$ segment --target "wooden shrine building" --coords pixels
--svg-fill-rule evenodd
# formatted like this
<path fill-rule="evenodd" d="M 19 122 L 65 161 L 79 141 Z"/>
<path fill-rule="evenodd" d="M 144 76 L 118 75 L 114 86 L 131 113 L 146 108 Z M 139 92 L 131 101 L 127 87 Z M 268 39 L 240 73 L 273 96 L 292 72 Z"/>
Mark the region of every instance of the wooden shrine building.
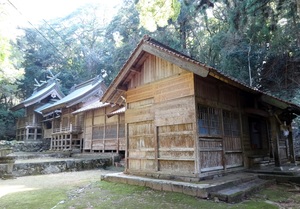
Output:
<path fill-rule="evenodd" d="M 95 99 L 95 98 L 99 100 L 106 88 L 104 83 L 102 77 L 98 76 L 83 83 L 74 86 L 71 90 L 69 94 L 62 99 L 40 110 L 43 114 L 45 122 L 49 124 L 48 129 L 49 136 L 43 136 L 51 139 L 50 149 L 55 150 L 82 150 L 83 138 L 84 113 L 72 114 L 72 113 Z"/>
<path fill-rule="evenodd" d="M 223 74 L 217 70 L 197 61 L 166 46 L 149 37 L 145 37 L 138 45 L 124 65 L 101 99 L 103 103 L 117 104 L 126 106 L 125 117 L 126 161 L 125 173 L 163 178 L 179 178 L 197 180 L 212 175 L 218 175 L 240 170 L 251 167 L 254 158 L 259 157 L 274 161 L 278 168 L 282 162 L 295 160 L 291 124 L 296 115 L 300 113 L 300 107 L 291 103 L 277 98 L 248 86 Z"/>
<path fill-rule="evenodd" d="M 104 103 L 100 102 L 100 98 L 95 98 L 95 100 L 86 105 L 72 113 L 75 115 L 80 114 L 84 114 L 83 133 L 83 151 L 86 152 L 117 152 L 115 153 L 125 152 L 125 117 L 124 113 L 125 111 L 125 107 L 121 107 L 118 105 L 111 105 L 108 103 Z"/>
<path fill-rule="evenodd" d="M 36 87 L 34 91 L 30 97 L 21 102 L 17 105 L 11 108 L 12 111 L 16 111 L 23 108 L 25 112 L 24 117 L 18 118 L 16 126 L 16 140 L 28 142 L 42 140 L 44 135 L 44 129 L 42 121 L 43 121 L 43 117 L 40 111 L 42 109 L 54 102 L 63 98 L 64 94 L 61 92 L 60 87 L 56 79 L 57 75 L 55 76 L 50 72 L 52 76 L 48 81 L 40 83 L 37 82 Z"/>

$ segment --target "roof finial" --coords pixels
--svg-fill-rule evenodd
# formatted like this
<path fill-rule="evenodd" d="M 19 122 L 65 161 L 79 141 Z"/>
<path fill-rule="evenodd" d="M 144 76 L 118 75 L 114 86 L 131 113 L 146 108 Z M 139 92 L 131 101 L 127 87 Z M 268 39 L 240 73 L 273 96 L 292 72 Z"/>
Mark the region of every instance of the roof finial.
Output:
<path fill-rule="evenodd" d="M 147 34 L 146 33 L 143 37 L 144 42 L 145 41 L 148 41 L 152 38 Z"/>
<path fill-rule="evenodd" d="M 60 74 L 60 72 L 55 75 L 52 73 L 50 69 L 48 69 L 48 74 L 49 72 L 50 76 L 49 75 L 46 77 L 50 79 L 46 82 L 51 81 L 60 81 L 60 79 L 58 79 L 58 77 Z"/>
<path fill-rule="evenodd" d="M 43 84 L 40 84 L 36 78 L 34 79 L 36 83 L 35 85 L 34 83 L 34 86 L 39 87 Z"/>

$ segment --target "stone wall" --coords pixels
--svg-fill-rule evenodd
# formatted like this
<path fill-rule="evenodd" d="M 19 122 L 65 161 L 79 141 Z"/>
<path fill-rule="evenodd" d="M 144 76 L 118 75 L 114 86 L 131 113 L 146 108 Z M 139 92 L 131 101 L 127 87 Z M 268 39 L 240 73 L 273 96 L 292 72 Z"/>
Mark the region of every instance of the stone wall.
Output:
<path fill-rule="evenodd" d="M 16 140 L 10 141 L 1 140 L 0 143 L 0 148 L 10 148 L 14 151 L 12 152 L 38 152 L 45 151 L 50 149 L 50 140 L 34 141 L 31 142 L 17 141 Z"/>
<path fill-rule="evenodd" d="M 94 169 L 105 168 L 112 165 L 112 158 L 101 158 L 97 159 L 73 159 L 61 161 L 44 162 L 28 163 L 15 163 L 14 166 L 12 174 L 16 177 L 32 175 L 37 175 L 48 174 L 64 172 L 80 171 L 85 170 L 90 170 Z"/>

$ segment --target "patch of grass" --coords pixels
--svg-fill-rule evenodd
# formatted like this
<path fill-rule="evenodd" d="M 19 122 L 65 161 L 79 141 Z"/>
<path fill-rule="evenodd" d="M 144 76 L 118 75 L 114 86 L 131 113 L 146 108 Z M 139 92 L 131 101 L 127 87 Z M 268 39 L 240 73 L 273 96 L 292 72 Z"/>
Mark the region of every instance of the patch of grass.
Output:
<path fill-rule="evenodd" d="M 262 196 L 266 199 L 276 202 L 280 202 L 285 201 L 291 196 L 291 193 L 287 192 L 285 188 L 280 186 L 276 185 L 276 189 L 272 187 L 267 188 L 263 190 L 259 193 L 261 197 Z"/>
<path fill-rule="evenodd" d="M 205 200 L 180 193 L 161 191 L 157 191 L 144 187 L 125 184 L 102 181 L 86 181 L 85 183 L 69 185 L 60 185 L 52 188 L 45 188 L 37 190 L 24 192 L 13 193 L 0 198 L 0 209 L 35 209 L 39 208 L 44 209 L 49 209 L 55 207 L 55 209 L 67 209 L 74 208 L 78 209 L 91 208 L 97 209 L 116 208 L 121 208 L 134 209 L 138 208 L 149 209 L 167 208 L 178 209 L 195 209 L 199 208 L 204 209 L 272 209 L 279 208 L 275 204 L 288 198 L 291 198 L 291 193 L 286 192 L 286 188 L 284 189 L 280 187 L 270 188 L 264 190 L 256 194 L 250 199 L 241 203 L 234 204 L 230 204 L 222 202 L 215 202 L 211 200 Z M 265 201 L 269 199 L 269 203 Z"/>
<path fill-rule="evenodd" d="M 273 205 L 265 202 L 262 200 L 254 201 L 256 200 L 249 200 L 251 201 L 246 201 L 238 204 L 233 208 L 240 209 L 238 208 L 253 209 L 278 209 L 278 206 Z"/>
<path fill-rule="evenodd" d="M 104 190 L 108 190 L 113 194 L 124 195 L 128 194 L 128 195 L 139 192 L 142 192 L 148 189 L 146 187 L 131 185 L 121 183 L 117 183 L 102 181 L 100 182 L 99 183 L 99 187 Z"/>
<path fill-rule="evenodd" d="M 2 197 L 1 198 L 0 204 L 0 208 L 5 209 L 32 209 L 36 208 L 43 209 L 48 209 L 53 207 L 59 202 L 66 199 L 67 195 L 66 194 L 66 190 L 68 189 L 60 189 L 56 188 L 58 189 L 44 189 L 31 191 L 21 192 L 14 193 L 6 195 Z"/>
<path fill-rule="evenodd" d="M 264 200 L 248 201 L 237 204 L 229 204 L 222 202 L 214 202 L 210 200 L 205 200 L 179 193 L 160 191 L 156 191 L 145 187 L 129 185 L 120 183 L 115 183 L 102 181 L 92 184 L 91 188 L 87 188 L 78 198 L 66 202 L 66 204 L 58 206 L 57 208 L 67 208 L 71 207 L 80 208 L 87 208 L 89 207 L 101 209 L 112 208 L 122 208 L 133 209 L 137 208 L 150 209 L 166 208 L 179 209 L 185 208 L 186 209 L 195 209 L 199 208 L 204 209 L 233 209 L 231 208 L 259 209 L 264 208 L 269 209 L 278 208 L 263 201 Z"/>

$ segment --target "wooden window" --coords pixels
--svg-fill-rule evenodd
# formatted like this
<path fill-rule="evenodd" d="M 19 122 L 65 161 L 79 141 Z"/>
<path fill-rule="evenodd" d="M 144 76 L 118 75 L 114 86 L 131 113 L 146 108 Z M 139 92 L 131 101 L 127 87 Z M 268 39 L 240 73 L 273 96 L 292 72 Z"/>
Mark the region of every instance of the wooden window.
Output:
<path fill-rule="evenodd" d="M 117 124 L 113 124 L 111 125 L 106 125 L 105 130 L 105 139 L 112 139 L 117 138 Z"/>
<path fill-rule="evenodd" d="M 62 120 L 62 126 L 63 128 L 67 128 L 69 125 L 69 118 L 67 117 L 63 117 Z"/>
<path fill-rule="evenodd" d="M 240 132 L 239 117 L 237 113 L 234 113 L 229 111 L 223 110 L 223 118 L 224 134 L 225 136 L 236 137 L 240 137 Z"/>
<path fill-rule="evenodd" d="M 102 126 L 95 126 L 97 127 L 93 127 L 92 135 L 92 139 L 103 139 L 104 129 L 104 127 Z"/>
<path fill-rule="evenodd" d="M 119 138 L 124 138 L 125 136 L 125 124 L 121 124 L 123 123 L 119 124 Z"/>
<path fill-rule="evenodd" d="M 221 118 L 219 109 L 211 107 L 207 107 L 199 105 L 198 106 L 198 126 L 200 135 L 216 136 L 220 136 L 221 135 L 220 116 Z"/>

